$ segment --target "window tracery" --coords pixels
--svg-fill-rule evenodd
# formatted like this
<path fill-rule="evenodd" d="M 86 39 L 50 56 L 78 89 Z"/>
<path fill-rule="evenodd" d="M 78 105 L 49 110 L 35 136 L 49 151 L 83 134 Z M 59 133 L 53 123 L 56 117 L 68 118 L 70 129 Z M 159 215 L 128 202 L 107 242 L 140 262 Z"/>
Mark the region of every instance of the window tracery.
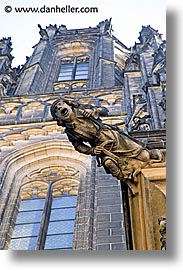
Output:
<path fill-rule="evenodd" d="M 78 186 L 79 182 L 79 171 L 72 167 L 66 166 L 67 167 L 61 166 L 54 166 L 34 171 L 24 179 L 20 192 L 21 201 L 9 248 L 13 250 L 40 250 L 63 249 L 72 249 L 72 245 L 76 210 Z"/>

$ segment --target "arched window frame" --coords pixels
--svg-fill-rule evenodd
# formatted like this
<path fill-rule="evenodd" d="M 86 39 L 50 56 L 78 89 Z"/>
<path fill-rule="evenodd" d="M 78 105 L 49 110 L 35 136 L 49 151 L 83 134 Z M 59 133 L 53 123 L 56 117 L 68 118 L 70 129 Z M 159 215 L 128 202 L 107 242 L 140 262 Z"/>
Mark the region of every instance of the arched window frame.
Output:
<path fill-rule="evenodd" d="M 21 209 L 21 202 L 24 201 L 36 200 L 41 199 L 39 200 L 45 199 L 44 206 L 42 209 L 36 210 L 27 210 L 27 213 L 35 211 L 42 211 L 40 223 L 36 222 L 28 223 L 29 225 L 31 224 L 39 226 L 38 232 L 38 236 L 30 236 L 26 238 L 32 238 L 30 237 L 37 238 L 35 246 L 30 244 L 30 249 L 24 249 L 27 250 L 36 250 L 59 249 L 72 249 L 72 245 L 68 246 L 67 245 L 59 247 L 51 247 L 50 244 L 47 244 L 47 237 L 50 238 L 55 237 L 53 236 L 60 237 L 58 242 L 62 243 L 62 238 L 69 235 L 73 238 L 75 217 L 72 212 L 72 218 L 63 219 L 62 216 L 58 219 L 50 221 L 50 217 L 53 210 L 52 203 L 55 198 L 62 200 L 68 198 L 76 198 L 75 201 L 77 201 L 77 193 L 79 182 L 79 180 L 72 178 L 68 176 L 64 176 L 60 178 L 62 179 L 57 179 L 47 183 L 42 181 L 42 186 L 40 183 L 41 181 L 31 181 L 21 186 L 19 193 L 19 204 Z M 68 232 L 64 233 L 62 228 L 60 234 L 49 234 L 49 224 L 54 222 L 58 224 L 59 221 L 64 229 L 64 223 L 65 221 L 68 225 L 71 220 L 73 225 L 72 232 Z M 71 207 L 67 205 L 66 209 L 73 208 L 76 214 L 76 203 L 74 206 L 73 203 Z M 56 208 L 58 211 L 65 210 L 65 208 L 62 204 L 61 206 Z M 11 247 L 11 242 L 10 241 L 10 249 L 17 249 L 15 245 Z M 72 182 L 70 189 L 67 185 L 68 181 Z M 15 223 L 15 228 L 22 224 Z M 16 238 L 16 237 L 11 240 L 19 240 L 22 238 Z M 26 211 L 19 212 L 17 213 L 17 217 L 19 217 L 19 214 Z M 39 182 L 39 188 L 35 188 Z M 26 237 L 22 237 L 25 241 Z M 24 191 L 27 187 L 27 192 Z M 53 232 L 53 225 L 52 230 Z M 44 195 L 43 191 L 44 189 Z"/>
<path fill-rule="evenodd" d="M 86 80 L 88 79 L 89 71 L 89 56 L 85 55 L 80 55 L 82 56 L 68 56 L 61 59 L 61 63 L 58 79 L 59 82 L 71 81 L 75 80 L 74 81 Z"/>
<path fill-rule="evenodd" d="M 47 141 L 36 142 L 26 147 L 21 148 L 10 154 L 2 161 L 1 166 L 2 175 L 0 175 L 1 181 L 0 192 L 1 190 L 0 202 L 1 206 L 0 211 L 0 249 L 5 250 L 9 249 L 9 245 L 16 219 L 20 203 L 20 188 L 25 182 L 27 175 L 32 175 L 36 169 L 38 171 L 46 167 L 60 166 L 71 166 L 78 170 L 80 174 L 79 179 L 79 189 L 77 199 L 79 205 L 83 204 L 81 208 L 77 206 L 77 212 L 75 224 L 73 247 L 74 251 L 82 247 L 82 249 L 88 245 L 88 235 L 84 234 L 84 231 L 82 236 L 84 243 L 79 241 L 81 234 L 78 224 L 80 223 L 79 216 L 82 210 L 85 214 L 90 212 L 83 200 L 83 192 L 88 192 L 88 186 L 91 181 L 90 177 L 91 171 L 91 157 L 87 155 L 81 154 L 74 150 L 69 141 L 60 139 L 45 140 Z M 94 217 L 89 214 L 89 221 L 86 225 L 87 230 L 91 230 L 90 221 L 91 223 Z M 91 201 L 93 197 L 89 196 L 87 200 Z M 53 171 L 52 167 L 50 171 Z"/>

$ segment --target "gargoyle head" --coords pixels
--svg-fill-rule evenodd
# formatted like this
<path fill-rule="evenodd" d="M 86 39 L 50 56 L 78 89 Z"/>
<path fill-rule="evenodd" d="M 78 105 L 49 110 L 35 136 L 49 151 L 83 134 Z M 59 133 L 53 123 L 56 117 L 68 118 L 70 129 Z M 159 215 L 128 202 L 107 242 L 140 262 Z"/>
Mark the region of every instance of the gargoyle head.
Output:
<path fill-rule="evenodd" d="M 58 123 L 67 122 L 71 121 L 74 113 L 72 107 L 62 100 L 58 99 L 51 105 L 51 114 L 54 120 L 56 120 Z"/>

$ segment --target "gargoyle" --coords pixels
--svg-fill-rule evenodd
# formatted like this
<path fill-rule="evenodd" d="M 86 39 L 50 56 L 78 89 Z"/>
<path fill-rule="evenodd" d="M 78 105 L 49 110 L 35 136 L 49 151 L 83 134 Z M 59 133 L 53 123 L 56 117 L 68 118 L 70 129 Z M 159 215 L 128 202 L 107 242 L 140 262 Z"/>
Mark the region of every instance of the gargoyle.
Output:
<path fill-rule="evenodd" d="M 162 154 L 158 149 L 148 150 L 144 144 L 137 141 L 119 129 L 118 127 L 102 123 L 100 116 L 108 116 L 108 109 L 104 107 L 95 107 L 91 105 L 83 104 L 79 104 L 73 101 L 57 99 L 51 106 L 51 113 L 54 120 L 56 120 L 58 125 L 64 127 L 69 140 L 73 145 L 75 149 L 81 153 L 92 155 L 97 157 L 98 165 L 104 167 L 105 171 L 118 179 L 126 182 L 134 195 L 136 191 L 137 176 L 142 168 L 154 162 L 162 162 Z"/>

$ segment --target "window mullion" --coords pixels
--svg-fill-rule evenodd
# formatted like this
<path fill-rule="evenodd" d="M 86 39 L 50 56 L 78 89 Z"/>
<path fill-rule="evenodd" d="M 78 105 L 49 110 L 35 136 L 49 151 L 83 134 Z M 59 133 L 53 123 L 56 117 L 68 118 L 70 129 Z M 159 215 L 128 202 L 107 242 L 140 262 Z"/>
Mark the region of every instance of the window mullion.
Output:
<path fill-rule="evenodd" d="M 74 81 L 76 73 L 77 65 L 77 56 L 76 58 L 75 56 L 73 65 L 72 78 Z"/>
<path fill-rule="evenodd" d="M 42 220 L 41 218 L 40 228 L 39 232 L 38 239 L 36 247 L 36 250 L 44 250 L 44 246 L 46 238 L 47 231 L 48 227 L 50 214 L 51 210 L 52 198 L 52 186 L 50 183 L 47 193 L 45 203 L 43 211 Z"/>

